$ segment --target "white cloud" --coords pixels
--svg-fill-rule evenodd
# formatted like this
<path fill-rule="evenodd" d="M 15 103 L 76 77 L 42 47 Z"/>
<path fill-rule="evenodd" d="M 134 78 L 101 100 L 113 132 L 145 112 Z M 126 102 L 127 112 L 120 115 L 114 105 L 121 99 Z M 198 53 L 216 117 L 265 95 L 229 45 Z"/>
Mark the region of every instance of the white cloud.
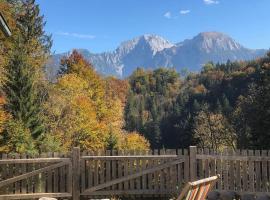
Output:
<path fill-rule="evenodd" d="M 219 4 L 219 1 L 215 0 L 203 0 L 205 4 L 209 5 L 214 4 Z"/>
<path fill-rule="evenodd" d="M 187 14 L 191 12 L 190 10 L 180 10 L 180 14 L 183 15 Z"/>
<path fill-rule="evenodd" d="M 165 18 L 169 19 L 173 18 L 172 17 L 171 11 L 170 13 L 169 11 L 165 13 L 164 16 Z"/>
<path fill-rule="evenodd" d="M 67 36 L 78 38 L 85 39 L 95 39 L 96 37 L 96 36 L 88 34 L 82 34 L 76 33 L 64 32 L 60 31 L 55 33 L 56 35 Z"/>

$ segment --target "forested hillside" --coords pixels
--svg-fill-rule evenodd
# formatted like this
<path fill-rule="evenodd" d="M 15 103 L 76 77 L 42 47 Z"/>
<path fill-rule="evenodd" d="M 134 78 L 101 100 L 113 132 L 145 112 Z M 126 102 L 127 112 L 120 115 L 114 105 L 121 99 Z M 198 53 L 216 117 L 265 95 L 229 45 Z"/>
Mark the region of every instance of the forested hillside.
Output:
<path fill-rule="evenodd" d="M 153 71 L 140 68 L 136 69 L 125 81 L 112 77 L 105 77 L 97 73 L 91 63 L 78 52 L 74 51 L 61 59 L 58 69 L 58 78 L 52 82 L 46 79 L 44 67 L 48 62 L 51 52 L 52 38 L 44 32 L 45 19 L 40 13 L 39 7 L 34 0 L 1 0 L 0 7 L 12 32 L 12 36 L 7 38 L 0 32 L 0 152 L 15 152 L 33 154 L 40 152 L 53 151 L 68 152 L 73 146 L 79 146 L 84 150 L 113 149 L 130 149 L 145 150 L 150 148 L 181 148 L 193 145 L 221 150 L 227 147 L 232 149 L 243 148 L 269 149 L 270 140 L 270 53 L 265 57 L 248 62 L 228 62 L 224 64 L 207 63 L 199 73 L 187 73 L 181 76 L 176 71 L 166 68 L 160 68 Z"/>
<path fill-rule="evenodd" d="M 188 74 L 185 78 L 181 78 L 175 71 L 166 69 L 160 69 L 153 71 L 146 71 L 142 69 L 137 69 L 129 79 L 130 88 L 125 109 L 125 119 L 126 123 L 125 128 L 130 131 L 138 131 L 144 135 L 151 143 L 151 147 L 158 148 L 173 148 L 186 147 L 190 145 L 197 145 L 221 150 L 225 147 L 234 148 L 250 148 L 265 149 L 269 148 L 270 134 L 270 53 L 267 57 L 248 62 L 231 62 L 229 61 L 225 64 L 217 64 L 209 63 L 205 65 L 201 72 L 197 74 L 193 73 Z"/>

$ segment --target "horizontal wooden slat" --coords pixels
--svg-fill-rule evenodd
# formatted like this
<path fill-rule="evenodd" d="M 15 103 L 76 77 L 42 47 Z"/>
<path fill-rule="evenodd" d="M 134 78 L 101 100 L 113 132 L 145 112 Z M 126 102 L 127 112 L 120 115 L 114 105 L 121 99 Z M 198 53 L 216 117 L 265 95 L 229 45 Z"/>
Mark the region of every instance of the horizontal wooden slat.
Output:
<path fill-rule="evenodd" d="M 26 194 L 20 194 L 4 195 L 0 195 L 0 200 L 18 199 L 28 199 L 33 198 L 50 197 L 58 198 L 65 197 L 71 197 L 73 196 L 69 193 L 30 193 Z"/>
<path fill-rule="evenodd" d="M 47 163 L 60 162 L 64 161 L 62 162 L 67 162 L 71 159 L 67 158 L 35 158 L 33 159 L 6 159 L 0 160 L 0 164 L 19 164 L 36 163 Z"/>
<path fill-rule="evenodd" d="M 84 156 L 80 157 L 83 159 L 92 160 L 124 160 L 129 159 L 127 160 L 138 159 L 167 159 L 180 157 L 177 155 L 131 155 L 129 156 Z"/>
<path fill-rule="evenodd" d="M 192 186 L 195 186 L 200 185 L 200 184 L 209 182 L 217 180 L 220 176 L 221 175 L 219 175 L 211 177 L 196 181 L 187 183 Z"/>
<path fill-rule="evenodd" d="M 235 160 L 244 161 L 270 161 L 270 157 L 264 156 L 256 157 L 258 156 L 244 156 L 228 155 L 198 155 L 197 153 L 196 158 L 199 159 L 205 160 L 208 159 L 213 159 L 226 160 L 237 161 Z"/>
<path fill-rule="evenodd" d="M 105 196 L 110 195 L 108 196 L 115 195 L 143 195 L 145 194 L 152 195 L 156 194 L 155 195 L 159 194 L 172 196 L 171 195 L 176 191 L 174 190 L 164 190 L 162 191 L 158 189 L 159 190 L 112 190 L 100 191 L 90 192 L 86 192 L 82 195 L 89 196 Z"/>

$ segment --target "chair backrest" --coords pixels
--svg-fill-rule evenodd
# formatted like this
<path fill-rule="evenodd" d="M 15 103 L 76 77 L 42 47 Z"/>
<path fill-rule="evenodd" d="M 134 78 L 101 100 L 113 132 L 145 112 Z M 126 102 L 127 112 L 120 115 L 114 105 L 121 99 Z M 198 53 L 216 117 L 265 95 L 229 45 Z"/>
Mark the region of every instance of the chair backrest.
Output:
<path fill-rule="evenodd" d="M 220 176 L 221 175 L 217 175 L 215 176 L 214 176 L 196 181 L 187 183 L 181 193 L 177 199 L 178 200 L 205 200 L 205 197 L 206 199 L 208 193 L 212 188 L 213 187 Z"/>

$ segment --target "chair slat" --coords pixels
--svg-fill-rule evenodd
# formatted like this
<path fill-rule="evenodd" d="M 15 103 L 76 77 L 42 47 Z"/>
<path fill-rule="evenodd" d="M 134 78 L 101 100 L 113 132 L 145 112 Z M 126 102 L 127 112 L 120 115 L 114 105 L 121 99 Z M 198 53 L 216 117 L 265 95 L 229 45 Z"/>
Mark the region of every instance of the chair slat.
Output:
<path fill-rule="evenodd" d="M 205 200 L 208 194 L 208 193 L 213 187 L 220 176 L 221 175 L 216 175 L 218 176 L 215 176 L 207 178 L 192 182 L 187 183 L 177 199 L 178 200 L 183 200 L 181 199 L 190 200 Z"/>

